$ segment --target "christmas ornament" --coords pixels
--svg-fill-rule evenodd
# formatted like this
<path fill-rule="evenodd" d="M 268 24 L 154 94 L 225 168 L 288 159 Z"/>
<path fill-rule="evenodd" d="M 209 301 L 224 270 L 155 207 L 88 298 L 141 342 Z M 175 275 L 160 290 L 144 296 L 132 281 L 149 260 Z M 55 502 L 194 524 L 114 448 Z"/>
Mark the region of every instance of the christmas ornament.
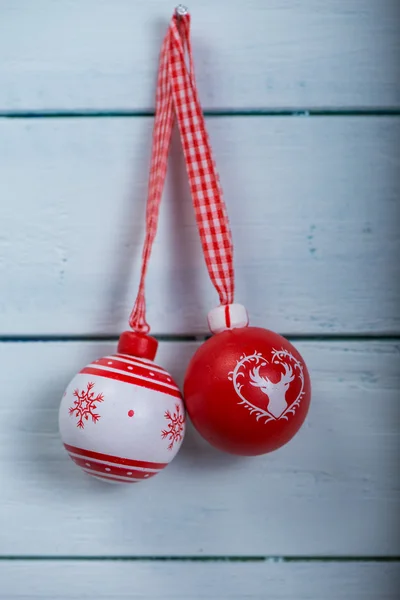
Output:
<path fill-rule="evenodd" d="M 195 427 L 209 443 L 222 450 L 239 455 L 254 455 L 263 454 L 277 449 L 288 442 L 300 428 L 307 414 L 310 400 L 310 380 L 304 361 L 296 349 L 284 338 L 276 333 L 257 327 L 240 326 L 240 322 L 233 318 L 229 326 L 221 330 L 200 346 L 189 364 L 184 385 L 184 394 L 188 412 Z M 237 305 L 227 305 L 230 312 L 244 312 L 244 308 Z"/>
<path fill-rule="evenodd" d="M 159 210 L 167 167 L 167 158 L 173 122 L 173 111 L 168 81 L 170 33 L 168 32 L 163 44 L 158 77 L 151 166 L 146 213 L 146 236 L 143 251 L 141 279 L 137 299 L 129 321 L 132 331 L 126 331 L 120 337 L 116 354 L 99 359 L 82 369 L 73 379 L 64 393 L 59 412 L 59 429 L 63 443 L 72 460 L 87 473 L 109 482 L 137 482 L 154 476 L 172 460 L 180 448 L 185 433 L 185 409 L 178 387 L 169 374 L 162 368 L 154 363 L 157 347 L 157 340 L 147 334 L 150 329 L 145 317 L 145 279 L 152 246 L 156 234 Z"/>
<path fill-rule="evenodd" d="M 215 335 L 201 346 L 192 358 L 185 377 L 184 394 L 187 410 L 196 429 L 212 444 L 218 448 L 235 454 L 252 455 L 262 454 L 276 449 L 285 444 L 295 435 L 305 419 L 310 403 L 310 379 L 305 363 L 296 349 L 283 337 L 265 329 L 249 327 L 247 312 L 243 306 L 234 303 L 233 248 L 227 214 L 195 83 L 190 37 L 190 16 L 184 8 L 173 21 L 170 30 L 169 63 L 170 87 L 181 138 L 195 213 L 206 263 L 211 280 L 219 295 L 220 305 L 209 313 L 208 319 L 210 330 Z M 186 51 L 189 61 L 185 61 Z"/>
<path fill-rule="evenodd" d="M 99 478 L 112 482 L 136 482 L 154 476 L 168 464 L 176 454 L 182 442 L 185 428 L 185 414 L 180 391 L 170 375 L 152 361 L 157 347 L 157 341 L 153 338 L 127 331 L 120 338 L 117 353 L 97 360 L 84 368 L 72 379 L 64 394 L 59 411 L 59 428 L 64 445 L 72 460 L 86 472 Z"/>

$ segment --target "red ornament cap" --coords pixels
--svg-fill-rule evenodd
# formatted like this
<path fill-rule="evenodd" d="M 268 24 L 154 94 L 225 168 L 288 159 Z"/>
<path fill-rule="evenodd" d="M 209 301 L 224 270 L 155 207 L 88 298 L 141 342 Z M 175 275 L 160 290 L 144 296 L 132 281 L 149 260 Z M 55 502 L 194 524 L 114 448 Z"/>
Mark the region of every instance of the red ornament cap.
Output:
<path fill-rule="evenodd" d="M 133 331 L 125 331 L 120 335 L 117 351 L 122 354 L 126 354 L 151 360 L 155 358 L 158 346 L 158 341 L 154 338 L 146 334 Z"/>

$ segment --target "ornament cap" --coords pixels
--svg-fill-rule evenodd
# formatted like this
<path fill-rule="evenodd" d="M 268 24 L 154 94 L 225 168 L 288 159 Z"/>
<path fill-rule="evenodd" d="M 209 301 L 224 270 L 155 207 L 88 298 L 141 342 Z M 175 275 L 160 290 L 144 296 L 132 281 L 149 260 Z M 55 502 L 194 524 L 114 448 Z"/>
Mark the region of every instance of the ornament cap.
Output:
<path fill-rule="evenodd" d="M 236 328 L 247 327 L 249 323 L 248 314 L 246 308 L 240 304 L 229 304 L 219 306 L 211 310 L 208 314 L 208 324 L 211 332 L 215 334 L 227 330 Z"/>
<path fill-rule="evenodd" d="M 133 331 L 125 331 L 120 335 L 117 352 L 151 360 L 154 360 L 157 351 L 158 341 L 154 338 L 146 334 Z"/>
<path fill-rule="evenodd" d="M 175 14 L 179 17 L 186 16 L 188 13 L 188 8 L 185 6 L 181 4 L 180 4 L 176 6 L 175 10 Z"/>

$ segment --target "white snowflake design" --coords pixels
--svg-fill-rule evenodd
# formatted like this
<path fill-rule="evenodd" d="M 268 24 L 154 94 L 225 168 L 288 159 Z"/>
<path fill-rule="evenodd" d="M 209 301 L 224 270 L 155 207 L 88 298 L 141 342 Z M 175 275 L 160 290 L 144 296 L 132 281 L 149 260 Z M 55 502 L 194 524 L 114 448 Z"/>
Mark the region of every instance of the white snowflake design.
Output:
<path fill-rule="evenodd" d="M 185 416 L 180 412 L 180 408 L 179 404 L 175 404 L 175 412 L 171 413 L 168 409 L 164 414 L 165 418 L 169 421 L 168 429 L 162 430 L 161 435 L 162 439 L 168 439 L 170 442 L 168 446 L 168 450 L 172 450 L 175 442 L 180 442 L 183 438 L 183 433 L 185 420 Z"/>
<path fill-rule="evenodd" d="M 96 397 L 93 389 L 95 384 L 91 382 L 87 384 L 87 389 L 80 392 L 78 388 L 72 393 L 76 400 L 74 400 L 74 406 L 69 407 L 69 412 L 70 416 L 78 417 L 77 427 L 83 429 L 85 424 L 84 421 L 88 421 L 90 415 L 93 423 L 97 423 L 100 418 L 99 414 L 94 412 L 97 407 L 97 403 L 103 402 L 105 396 L 101 393 L 98 393 Z"/>
<path fill-rule="evenodd" d="M 261 418 L 264 423 L 281 419 L 288 420 L 289 415 L 294 414 L 304 394 L 304 376 L 302 363 L 289 352 L 283 349 L 279 350 L 272 349 L 270 362 L 262 354 L 256 351 L 251 355 L 241 355 L 234 370 L 228 374 L 228 379 L 233 382 L 234 388 L 240 399 L 240 403 L 255 416 L 258 422 Z M 265 410 L 255 405 L 243 395 L 243 387 L 246 382 L 253 386 L 259 388 L 268 398 L 268 406 Z M 268 378 L 260 376 L 260 368 L 265 366 L 269 363 L 277 364 L 283 367 L 280 381 L 274 385 Z M 289 406 L 285 399 L 286 393 L 291 383 L 297 375 L 300 380 L 300 390 L 295 400 Z M 291 365 L 294 365 L 294 373 Z"/>

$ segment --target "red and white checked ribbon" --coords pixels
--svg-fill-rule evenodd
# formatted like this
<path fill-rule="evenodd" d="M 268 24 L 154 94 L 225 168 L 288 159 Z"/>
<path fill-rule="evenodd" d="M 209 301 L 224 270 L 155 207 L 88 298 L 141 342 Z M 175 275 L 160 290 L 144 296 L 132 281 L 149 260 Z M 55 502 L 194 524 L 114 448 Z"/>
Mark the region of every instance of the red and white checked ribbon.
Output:
<path fill-rule="evenodd" d="M 167 159 L 175 113 L 179 128 L 187 170 L 196 219 L 209 275 L 218 293 L 221 306 L 233 303 L 234 291 L 233 247 L 227 213 L 196 87 L 190 36 L 190 15 L 184 10 L 178 10 L 172 19 L 161 50 L 156 97 L 156 111 L 153 135 L 153 142 L 146 214 L 146 235 L 142 258 L 142 270 L 138 294 L 129 322 L 132 329 L 146 334 L 150 329 L 145 317 L 145 279 L 152 246 L 156 234 L 160 204 L 167 170 Z M 186 53 L 188 57 L 189 69 L 186 63 Z"/>

